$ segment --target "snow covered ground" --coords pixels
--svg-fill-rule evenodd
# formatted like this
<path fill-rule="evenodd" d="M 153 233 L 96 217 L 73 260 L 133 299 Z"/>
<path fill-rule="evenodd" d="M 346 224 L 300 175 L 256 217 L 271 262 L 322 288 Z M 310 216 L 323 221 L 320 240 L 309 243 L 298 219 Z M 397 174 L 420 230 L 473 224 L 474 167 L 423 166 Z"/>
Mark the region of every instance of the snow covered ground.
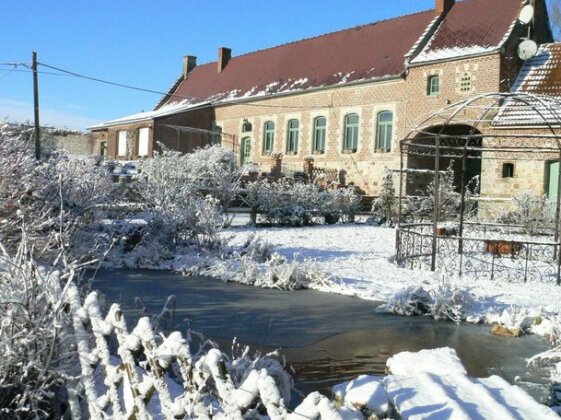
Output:
<path fill-rule="evenodd" d="M 354 295 L 360 298 L 388 302 L 398 293 L 409 286 L 422 286 L 428 290 L 436 288 L 442 283 L 443 275 L 429 271 L 411 270 L 397 266 L 393 261 L 395 250 L 395 229 L 376 227 L 365 224 L 347 224 L 345 225 L 325 225 L 301 228 L 273 228 L 235 227 L 225 231 L 223 235 L 229 239 L 231 244 L 242 245 L 252 233 L 269 242 L 275 251 L 290 260 L 295 257 L 299 260 L 310 258 L 315 259 L 320 269 L 339 278 L 340 285 L 317 287 L 324 291 Z M 483 319 L 489 322 L 500 321 L 505 324 L 512 325 L 523 321 L 526 316 L 531 315 L 535 316 L 541 313 L 556 314 L 561 311 L 561 288 L 553 283 L 513 283 L 485 280 L 472 280 L 465 278 L 460 279 L 449 278 L 450 285 L 469 289 L 475 298 L 470 308 L 466 308 L 468 316 L 472 319 Z"/>

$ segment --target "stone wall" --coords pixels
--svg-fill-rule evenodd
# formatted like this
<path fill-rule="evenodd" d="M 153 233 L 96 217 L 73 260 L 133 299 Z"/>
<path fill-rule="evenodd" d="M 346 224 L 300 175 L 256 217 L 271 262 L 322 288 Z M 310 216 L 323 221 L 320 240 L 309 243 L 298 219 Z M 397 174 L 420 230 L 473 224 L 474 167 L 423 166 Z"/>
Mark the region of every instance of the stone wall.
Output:
<path fill-rule="evenodd" d="M 73 133 L 69 134 L 54 134 L 48 133 L 42 136 L 41 142 L 42 142 L 41 146 L 44 151 L 64 150 L 71 155 L 76 155 L 89 156 L 93 154 L 94 146 L 94 140 L 92 134 Z"/>

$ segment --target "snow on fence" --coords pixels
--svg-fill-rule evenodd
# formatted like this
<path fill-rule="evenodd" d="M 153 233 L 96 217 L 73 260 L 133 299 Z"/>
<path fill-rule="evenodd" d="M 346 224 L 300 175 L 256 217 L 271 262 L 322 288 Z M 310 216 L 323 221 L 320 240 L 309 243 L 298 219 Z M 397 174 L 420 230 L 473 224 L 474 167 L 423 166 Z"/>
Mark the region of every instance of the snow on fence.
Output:
<path fill-rule="evenodd" d="M 259 412 L 265 411 L 270 419 L 297 419 L 316 418 L 321 415 L 341 418 L 329 399 L 318 393 L 311 393 L 294 412 L 286 408 L 291 386 L 286 386 L 287 375 L 279 363 L 256 363 L 247 365 L 247 350 L 241 359 L 237 359 L 228 365 L 228 357 L 216 348 L 194 354 L 190 347 L 191 337 L 184 338 L 180 332 L 172 332 L 167 337 L 162 334 L 157 335 L 149 318 L 142 317 L 130 333 L 125 318 L 118 303 L 112 305 L 104 318 L 97 292 L 90 293 L 82 305 L 77 285 L 72 284 L 69 288 L 73 325 L 81 371 L 78 382 L 69 388 L 69 404 L 73 418 L 89 417 L 93 419 L 110 417 L 143 419 L 158 418 L 197 418 L 201 419 L 220 418 L 236 419 L 249 418 L 260 418 Z M 110 353 L 112 339 L 117 341 L 117 357 Z M 244 371 L 240 378 L 231 370 L 236 363 L 247 366 L 234 366 L 234 371 Z M 83 394 L 83 400 L 79 399 L 78 394 Z"/>

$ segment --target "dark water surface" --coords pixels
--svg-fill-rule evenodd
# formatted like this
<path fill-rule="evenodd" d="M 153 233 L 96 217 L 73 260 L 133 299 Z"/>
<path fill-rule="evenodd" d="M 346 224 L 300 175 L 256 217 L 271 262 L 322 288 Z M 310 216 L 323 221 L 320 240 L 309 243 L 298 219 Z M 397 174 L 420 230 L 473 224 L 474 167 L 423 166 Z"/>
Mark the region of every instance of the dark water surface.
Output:
<path fill-rule="evenodd" d="M 305 393 L 315 390 L 326 390 L 332 385 L 355 377 L 360 374 L 384 374 L 387 357 L 402 351 L 415 351 L 446 346 L 456 349 L 470 376 L 483 377 L 496 373 L 512 383 L 520 376 L 519 384 L 538 399 L 545 395 L 545 388 L 537 383 L 545 383 L 544 372 L 527 372 L 526 358 L 548 349 L 548 343 L 536 337 L 507 338 L 490 335 L 490 326 L 458 325 L 448 322 L 439 322 L 423 317 L 414 318 L 375 314 L 376 303 L 355 298 L 307 290 L 291 292 L 257 288 L 231 283 L 224 283 L 207 277 L 182 277 L 169 272 L 116 270 L 98 272 L 91 287 L 106 294 L 108 302 L 120 302 L 131 327 L 136 316 L 135 297 L 140 297 L 151 313 L 159 313 L 169 295 L 175 295 L 178 300 L 174 322 L 166 327 L 184 332 L 187 328 L 186 317 L 190 318 L 193 329 L 218 342 L 227 354 L 235 336 L 240 343 L 265 351 L 279 348 L 293 368 L 296 386 Z"/>

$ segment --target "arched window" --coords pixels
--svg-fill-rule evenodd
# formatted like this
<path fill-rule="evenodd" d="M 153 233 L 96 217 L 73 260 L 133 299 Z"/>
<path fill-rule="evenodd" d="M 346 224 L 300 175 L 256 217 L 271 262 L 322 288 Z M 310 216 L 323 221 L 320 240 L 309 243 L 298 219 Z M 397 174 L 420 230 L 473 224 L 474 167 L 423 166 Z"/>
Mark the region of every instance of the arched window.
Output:
<path fill-rule="evenodd" d="M 287 128 L 286 150 L 287 154 L 297 154 L 298 150 L 299 130 L 299 121 L 296 119 L 292 119 L 288 121 Z"/>
<path fill-rule="evenodd" d="M 358 114 L 350 114 L 345 116 L 344 125 L 343 151 L 350 152 L 356 152 L 358 148 L 359 117 Z"/>
<path fill-rule="evenodd" d="M 314 153 L 321 154 L 325 152 L 326 128 L 326 117 L 318 117 L 314 119 L 313 126 L 313 135 L 312 152 Z"/>
<path fill-rule="evenodd" d="M 380 152 L 387 152 L 391 151 L 391 145 L 393 125 L 393 113 L 390 111 L 382 111 L 377 114 L 377 122 L 375 144 L 375 151 Z"/>
<path fill-rule="evenodd" d="M 264 123 L 263 136 L 263 141 L 262 154 L 269 154 L 273 151 L 274 143 L 275 125 L 273 121 L 268 121 Z"/>
<path fill-rule="evenodd" d="M 251 138 L 249 137 L 245 137 L 241 139 L 240 156 L 240 161 L 241 165 L 246 165 L 250 163 L 251 163 Z"/>

